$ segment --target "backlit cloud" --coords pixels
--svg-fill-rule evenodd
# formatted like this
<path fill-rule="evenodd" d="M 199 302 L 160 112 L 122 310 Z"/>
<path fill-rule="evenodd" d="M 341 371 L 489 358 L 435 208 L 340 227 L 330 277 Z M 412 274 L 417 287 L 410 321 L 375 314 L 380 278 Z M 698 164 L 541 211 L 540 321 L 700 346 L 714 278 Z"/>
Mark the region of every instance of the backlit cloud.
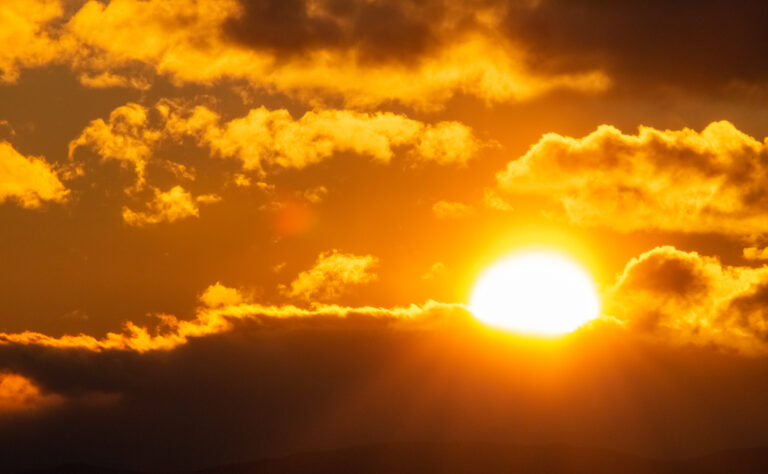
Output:
<path fill-rule="evenodd" d="M 0 142 L 0 203 L 12 199 L 25 208 L 38 208 L 45 201 L 62 202 L 67 196 L 69 192 L 59 179 L 55 170 L 44 159 L 36 157 L 26 157 L 16 151 L 9 142 Z"/>
<path fill-rule="evenodd" d="M 0 416 L 9 413 L 14 413 L 35 411 L 44 408 L 60 403 L 62 401 L 61 397 L 42 393 L 39 387 L 27 378 L 17 374 L 7 373 L 0 373 Z"/>
<path fill-rule="evenodd" d="M 246 116 L 222 123 L 220 115 L 203 105 L 189 109 L 178 106 L 169 101 L 161 101 L 154 110 L 132 103 L 116 108 L 107 120 L 96 119 L 69 145 L 70 157 L 74 158 L 77 148 L 89 146 L 104 160 L 118 160 L 135 170 L 137 189 L 147 182 L 146 169 L 156 147 L 163 142 L 173 142 L 188 137 L 194 138 L 203 146 L 208 146 L 216 156 L 241 160 L 243 169 L 264 173 L 267 168 L 302 168 L 322 161 L 342 152 L 356 153 L 386 164 L 392 159 L 397 149 L 404 149 L 416 162 L 434 162 L 440 164 L 462 164 L 474 156 L 480 145 L 469 127 L 456 122 L 442 122 L 428 124 L 393 113 L 364 113 L 342 110 L 309 111 L 297 120 L 286 110 L 269 110 L 264 107 L 251 110 Z"/>
<path fill-rule="evenodd" d="M 132 167 L 136 175 L 136 187 L 141 188 L 146 182 L 145 170 L 148 162 L 152 157 L 153 148 L 156 142 L 162 138 L 162 132 L 148 127 L 148 113 L 147 109 L 137 104 L 132 103 L 117 108 L 111 112 L 109 120 L 97 119 L 91 122 L 83 131 L 80 136 L 70 142 L 69 147 L 69 157 L 73 160 L 76 149 L 86 146 L 91 148 L 104 160 L 117 160 L 123 165 Z"/>
<path fill-rule="evenodd" d="M 755 247 L 748 247 L 743 249 L 743 257 L 748 260 L 768 260 L 768 247 L 763 248 Z"/>
<path fill-rule="evenodd" d="M 60 46 L 49 35 L 46 27 L 49 22 L 63 15 L 63 8 L 58 0 L 4 0 L 0 6 L 0 42 L 3 46 L 0 50 L 0 82 L 13 82 L 17 81 L 22 68 L 42 65 L 54 60 Z"/>
<path fill-rule="evenodd" d="M 201 143 L 206 144 L 218 155 L 240 159 L 245 170 L 262 170 L 267 166 L 299 169 L 319 162 L 341 152 L 350 152 L 371 157 L 385 163 L 391 160 L 397 147 L 409 148 L 416 161 L 433 161 L 441 164 L 464 163 L 476 153 L 479 144 L 469 128 L 456 122 L 440 122 L 432 126 L 394 113 L 364 113 L 342 110 L 309 111 L 298 119 L 293 119 L 288 110 L 269 110 L 263 107 L 251 110 L 247 116 L 221 124 L 219 115 L 200 105 L 189 114 L 178 113 L 172 109 L 167 109 L 168 119 L 166 129 L 170 134 L 197 136 Z"/>
<path fill-rule="evenodd" d="M 432 207 L 433 214 L 440 219 L 457 219 L 469 217 L 474 215 L 474 209 L 472 206 L 458 202 L 444 201 L 442 200 L 435 203 Z"/>
<path fill-rule="evenodd" d="M 577 224 L 603 226 L 625 231 L 656 229 L 686 232 L 710 232 L 746 236 L 765 233 L 768 229 L 768 217 L 764 190 L 768 184 L 768 142 L 761 142 L 741 132 L 727 121 L 712 123 L 700 132 L 689 129 L 675 131 L 641 127 L 637 135 L 628 135 L 606 124 L 584 138 L 573 138 L 551 133 L 545 135 L 523 157 L 509 163 L 507 169 L 497 174 L 500 191 L 519 195 L 532 194 L 544 196 L 558 203 L 569 219 Z"/>
<path fill-rule="evenodd" d="M 141 211 L 136 211 L 124 206 L 122 213 L 123 219 L 128 225 L 141 226 L 163 222 L 172 222 L 191 217 L 199 217 L 199 203 L 214 203 L 220 201 L 220 197 L 213 194 L 202 195 L 194 197 L 181 186 L 175 186 L 169 190 L 164 192 L 154 188 L 154 199 L 148 203 L 148 209 Z"/>
<path fill-rule="evenodd" d="M 613 287 L 607 291 L 605 313 L 625 322 L 630 330 L 651 334 L 678 342 L 699 345 L 711 345 L 726 349 L 748 353 L 768 353 L 768 265 L 756 268 L 723 265 L 717 258 L 704 256 L 694 252 L 686 252 L 667 246 L 654 249 L 629 262 Z"/>
<path fill-rule="evenodd" d="M 98 352 L 112 350 L 127 350 L 141 353 L 159 350 L 170 350 L 187 343 L 191 338 L 209 336 L 231 331 L 238 320 L 285 319 L 340 318 L 357 317 L 380 318 L 395 321 L 402 320 L 427 321 L 431 318 L 449 315 L 466 317 L 466 310 L 460 305 L 430 301 L 422 305 L 389 308 L 369 307 L 348 307 L 330 304 L 313 304 L 311 308 L 302 308 L 291 305 L 266 305 L 248 302 L 246 298 L 236 290 L 217 283 L 209 287 L 201 297 L 202 306 L 198 307 L 194 319 L 186 320 L 167 314 L 156 314 L 159 324 L 152 329 L 127 321 L 122 332 L 110 332 L 102 338 L 84 334 L 56 337 L 33 331 L 26 331 L 19 333 L 0 333 L 0 345 L 20 344 L 62 349 L 80 349 Z M 353 268 L 357 262 L 340 262 L 344 254 L 329 254 L 325 258 L 342 255 L 332 267 L 316 270 L 314 274 L 297 278 L 303 286 L 296 287 L 305 291 L 317 292 L 319 288 L 308 288 L 310 284 L 321 284 L 309 279 L 323 272 L 335 281 L 330 282 L 336 289 L 322 291 L 340 291 L 341 282 L 358 282 L 371 276 Z M 344 275 L 338 273 L 346 270 L 341 266 L 349 264 Z"/>
<path fill-rule="evenodd" d="M 0 18 L 8 40 L 0 61 L 5 80 L 15 80 L 20 68 L 52 63 L 65 63 L 78 72 L 82 84 L 92 87 L 124 87 L 147 88 L 149 74 L 168 76 L 177 83 L 192 82 L 210 85 L 223 79 L 244 79 L 254 88 L 282 92 L 313 103 L 341 96 L 349 106 L 373 106 L 390 100 L 424 108 L 438 108 L 456 94 L 469 94 L 493 102 L 531 99 L 554 89 L 603 90 L 610 84 L 606 75 L 596 69 L 551 74 L 530 72 L 524 51 L 502 31 L 499 5 L 474 2 L 463 7 L 442 1 L 416 2 L 347 1 L 345 9 L 331 1 L 258 2 L 229 0 L 149 0 L 86 1 L 80 9 L 67 9 L 72 15 L 43 30 L 47 23 L 64 15 L 59 1 L 36 1 L 31 4 L 15 1 L 5 7 Z"/>
<path fill-rule="evenodd" d="M 393 101 L 424 108 L 438 108 L 455 95 L 467 94 L 492 103 L 531 99 L 554 90 L 604 91 L 612 81 L 642 87 L 666 84 L 689 90 L 706 87 L 764 86 L 768 73 L 762 61 L 766 37 L 761 21 L 765 6 L 758 0 L 737 0 L 726 5 L 716 0 L 697 2 L 695 16 L 687 6 L 655 0 L 640 7 L 627 1 L 605 6 L 584 0 L 528 2 L 484 1 L 453 2 L 444 0 L 413 1 L 251 0 L 112 0 L 67 4 L 55 0 L 5 1 L 0 14 L 5 49 L 0 55 L 0 73 L 5 81 L 16 81 L 21 69 L 60 62 L 74 69 L 83 84 L 90 87 L 132 87 L 145 90 L 157 74 L 179 83 L 213 84 L 228 79 L 243 79 L 256 89 L 281 92 L 315 104 L 339 97 L 349 105 L 367 107 Z M 741 25 L 738 36 L 727 32 L 733 25 Z"/>
<path fill-rule="evenodd" d="M 312 300 L 317 299 L 326 300 L 336 298 L 348 290 L 349 286 L 366 284 L 376 280 L 378 275 L 373 271 L 379 259 L 371 255 L 365 255 L 361 256 L 333 250 L 319 255 L 314 265 L 311 269 L 301 272 L 288 287 L 283 287 L 283 292 L 289 296 Z"/>
<path fill-rule="evenodd" d="M 639 88 L 657 85 L 672 85 L 684 90 L 699 89 L 711 94 L 717 87 L 740 81 L 756 84 L 765 84 L 768 72 L 764 58 L 768 35 L 762 21 L 766 13 L 765 3 L 759 0 L 672 2 L 662 0 L 607 2 L 596 2 L 592 0 L 545 0 L 507 2 L 505 29 L 509 36 L 524 45 L 538 68 L 551 72 L 576 70 L 591 66 L 605 70 L 621 84 Z"/>

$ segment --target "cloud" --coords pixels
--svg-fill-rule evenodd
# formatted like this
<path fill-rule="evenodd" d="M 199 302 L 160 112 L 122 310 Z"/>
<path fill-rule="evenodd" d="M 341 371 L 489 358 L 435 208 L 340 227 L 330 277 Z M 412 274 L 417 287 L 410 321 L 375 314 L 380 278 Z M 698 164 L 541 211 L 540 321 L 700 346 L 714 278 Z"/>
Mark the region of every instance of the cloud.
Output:
<path fill-rule="evenodd" d="M 737 0 L 726 4 L 717 0 L 696 2 L 694 16 L 688 4 L 652 0 L 641 7 L 630 2 L 616 2 L 608 6 L 588 0 L 504 1 L 407 0 L 402 2 L 314 0 L 133 0 L 89 1 L 63 9 L 57 0 L 5 1 L 0 17 L 4 53 L 0 53 L 0 77 L 7 82 L 17 80 L 20 69 L 54 63 L 68 64 L 87 87 L 133 87 L 145 89 L 158 74 L 178 83 L 213 84 L 228 79 L 245 80 L 252 88 L 283 93 L 315 105 L 341 98 L 349 107 L 370 107 L 393 101 L 426 109 L 439 108 L 457 94 L 470 95 L 489 102 L 528 100 L 559 89 L 593 92 L 606 90 L 612 82 L 636 90 L 663 85 L 689 90 L 711 91 L 721 87 L 764 85 L 768 77 L 762 45 L 768 42 L 762 23 L 766 8 L 760 0 Z"/>
<path fill-rule="evenodd" d="M 79 76 L 79 82 L 83 85 L 92 88 L 131 88 L 141 90 L 147 90 L 151 88 L 151 84 L 146 78 L 140 77 L 131 77 L 127 75 L 121 75 L 108 72 L 103 72 L 95 75 L 84 73 Z"/>
<path fill-rule="evenodd" d="M 333 250 L 319 255 L 314 265 L 311 269 L 301 272 L 289 287 L 282 287 L 283 292 L 288 296 L 302 298 L 308 300 L 320 299 L 324 300 L 337 298 L 347 290 L 349 286 L 365 284 L 375 281 L 378 277 L 372 270 L 378 263 L 378 259 L 371 255 L 360 256 L 348 253 L 344 253 L 337 250 Z"/>
<path fill-rule="evenodd" d="M 68 64 L 87 87 L 148 87 L 151 75 L 165 75 L 177 83 L 212 84 L 225 79 L 241 79 L 258 89 L 284 93 L 310 103 L 327 102 L 340 98 L 353 107 L 369 107 L 392 101 L 422 108 L 438 108 L 457 93 L 471 95 L 490 102 L 526 100 L 559 88 L 601 92 L 610 82 L 600 70 L 575 70 L 564 73 L 531 73 L 525 58 L 524 50 L 499 29 L 498 5 L 470 2 L 465 5 L 437 0 L 422 2 L 267 0 L 250 1 L 222 0 L 136 0 L 86 1 L 81 8 L 68 8 L 65 17 L 58 2 L 36 0 L 29 9 L 22 8 L 26 3 L 15 0 L 5 10 L 12 13 L 0 17 L 12 46 L 0 60 L 7 81 L 16 79 L 20 67 L 31 67 L 54 62 Z M 53 18 L 60 20 L 50 24 L 51 36 L 40 29 Z"/>
<path fill-rule="evenodd" d="M 167 130 L 173 134 L 195 136 L 220 156 L 240 159 L 247 170 L 263 170 L 265 165 L 300 169 L 324 160 L 339 152 L 350 152 L 371 157 L 383 163 L 391 161 L 396 147 L 408 147 L 416 161 L 431 161 L 441 164 L 462 164 L 474 156 L 480 144 L 469 128 L 457 122 L 440 122 L 431 126 L 395 113 L 364 113 L 342 110 L 309 111 L 296 121 L 287 110 L 269 110 L 263 107 L 251 110 L 247 116 L 222 124 L 218 115 L 204 107 L 198 106 L 189 114 L 168 111 Z"/>
<path fill-rule="evenodd" d="M 27 378 L 17 374 L 7 373 L 0 373 L 0 416 L 10 413 L 27 412 L 35 411 L 58 404 L 62 401 L 61 397 L 51 394 L 45 394 L 41 392 L 40 388 Z"/>
<path fill-rule="evenodd" d="M 224 29 L 227 34 L 240 43 L 255 49 L 271 50 L 284 55 L 299 55 L 318 49 L 335 50 L 353 50 L 365 60 L 375 62 L 406 61 L 422 55 L 435 46 L 445 17 L 448 13 L 446 4 L 437 1 L 417 2 L 408 1 L 402 2 L 343 2 L 295 0 L 242 0 L 239 14 L 228 20 Z"/>
<path fill-rule="evenodd" d="M 442 200 L 435 203 L 432 207 L 433 214 L 439 219 L 460 219 L 470 217 L 475 214 L 474 208 L 472 206 L 458 202 L 442 201 Z"/>
<path fill-rule="evenodd" d="M 313 204 L 318 204 L 322 202 L 329 191 L 326 187 L 321 185 L 307 189 L 301 195 L 309 202 Z"/>
<path fill-rule="evenodd" d="M 544 135 L 523 157 L 509 163 L 506 170 L 497 174 L 499 190 L 510 195 L 540 195 L 559 203 L 570 221 L 584 225 L 604 226 L 624 231 L 655 229 L 683 232 L 712 232 L 740 236 L 747 236 L 765 233 L 768 229 L 767 202 L 763 191 L 768 185 L 768 169 L 765 164 L 768 153 L 768 142 L 761 142 L 741 132 L 727 121 L 713 122 L 700 132 L 689 129 L 675 131 L 641 127 L 637 135 L 627 135 L 613 127 L 604 125 L 584 138 L 571 138 L 552 133 Z"/>
<path fill-rule="evenodd" d="M 15 200 L 24 208 L 37 208 L 41 206 L 43 201 L 64 202 L 69 192 L 59 179 L 55 170 L 43 158 L 22 156 L 9 142 L 0 141 L 0 203 L 9 200 Z"/>
<path fill-rule="evenodd" d="M 200 297 L 200 301 L 206 306 L 210 308 L 239 305 L 243 303 L 245 299 L 241 293 L 236 289 L 227 287 L 218 282 L 209 286 Z"/>
<path fill-rule="evenodd" d="M 39 66 L 54 60 L 60 47 L 58 43 L 48 35 L 47 24 L 63 15 L 63 10 L 59 1 L 53 0 L 4 0 L 0 6 L 0 42 L 3 46 L 0 50 L 0 82 L 17 82 L 21 68 Z"/>
<path fill-rule="evenodd" d="M 748 247 L 743 249 L 743 257 L 748 260 L 768 260 L 768 247 L 764 248 L 752 247 Z"/>
<path fill-rule="evenodd" d="M 148 203 L 148 211 L 134 211 L 124 206 L 122 213 L 123 220 L 130 225 L 139 227 L 164 222 L 173 222 L 191 217 L 199 217 L 199 203 L 214 203 L 220 201 L 220 197 L 213 194 L 207 194 L 194 197 L 181 186 L 176 186 L 164 192 L 154 188 L 154 199 Z"/>
<path fill-rule="evenodd" d="M 104 160 L 117 160 L 123 165 L 132 167 L 136 175 L 136 188 L 139 189 L 145 185 L 147 163 L 152 157 L 154 146 L 162 137 L 162 132 L 149 127 L 149 118 L 147 109 L 135 103 L 130 103 L 113 110 L 110 114 L 109 120 L 97 119 L 91 122 L 78 137 L 69 143 L 69 157 L 73 160 L 75 152 L 78 148 L 86 146 L 91 148 Z"/>
<path fill-rule="evenodd" d="M 108 351 L 133 351 L 139 353 L 162 350 L 170 350 L 187 343 L 190 339 L 211 336 L 231 331 L 237 321 L 257 321 L 267 319 L 309 319 L 362 317 L 377 318 L 395 321 L 402 320 L 425 321 L 435 317 L 436 313 L 467 314 L 462 305 L 430 301 L 422 305 L 412 305 L 405 307 L 382 308 L 369 306 L 353 307 L 314 303 L 310 309 L 289 305 L 266 305 L 249 302 L 239 291 L 216 283 L 205 290 L 201 297 L 202 306 L 198 307 L 194 319 L 183 320 L 169 314 L 156 314 L 159 323 L 154 329 L 140 326 L 130 321 L 125 322 L 123 332 L 110 332 L 102 338 L 84 334 L 56 337 L 33 331 L 26 331 L 19 333 L 0 333 L 0 345 L 28 345 L 60 349 L 77 349 L 97 352 Z M 359 263 L 343 254 L 330 253 L 318 261 L 329 260 L 320 268 L 316 267 L 297 278 L 299 291 L 312 292 L 320 291 L 321 282 L 311 280 L 322 273 L 331 279 L 332 288 L 322 288 L 324 292 L 339 292 L 342 284 L 369 282 L 372 277 L 367 271 L 367 263 Z M 348 268 L 341 268 L 347 262 Z M 313 289 L 312 284 L 319 285 Z"/>
<path fill-rule="evenodd" d="M 634 90 L 661 85 L 671 85 L 687 91 L 699 89 L 710 95 L 718 87 L 736 81 L 764 84 L 768 76 L 764 45 L 768 43 L 768 35 L 762 20 L 768 11 L 762 0 L 738 0 L 727 2 L 712 0 L 670 2 L 662 0 L 652 0 L 644 2 L 598 2 L 591 0 L 547 0 L 535 1 L 507 2 L 505 29 L 510 38 L 525 46 L 535 71 L 564 72 L 592 67 L 607 71 L 620 85 L 629 85 Z"/>
<path fill-rule="evenodd" d="M 489 188 L 484 188 L 484 203 L 486 207 L 500 211 L 509 212 L 514 210 L 514 207 L 509 203 L 507 199 L 503 196 L 495 189 Z"/>
<path fill-rule="evenodd" d="M 395 312 L 390 309 L 308 311 L 307 317 L 274 318 L 256 314 L 247 318 L 230 317 L 231 328 L 189 339 L 170 350 L 90 350 L 86 347 L 58 347 L 27 343 L 0 344 L 0 357 L 7 372 L 29 379 L 43 393 L 60 394 L 66 402 L 55 408 L 0 422 L 0 451 L 4 468 L 15 471 L 71 463 L 122 466 L 146 472 L 181 472 L 246 460 L 275 457 L 290 451 L 307 452 L 367 442 L 385 443 L 407 439 L 449 440 L 464 437 L 541 444 L 554 441 L 573 444 L 587 436 L 601 446 L 662 454 L 668 447 L 657 443 L 659 436 L 684 440 L 671 454 L 718 449 L 737 438 L 740 445 L 759 445 L 768 416 L 763 409 L 768 382 L 766 360 L 740 357 L 701 347 L 679 348 L 656 339 L 648 342 L 619 330 L 583 331 L 563 340 L 534 342 L 500 333 L 466 320 L 470 315 L 459 305 L 430 304 Z M 78 402 L 77 398 L 97 398 L 110 403 Z M 740 427 L 734 434 L 723 427 Z M 451 323 L 434 324 L 432 318 Z"/>
<path fill-rule="evenodd" d="M 630 330 L 665 338 L 680 343 L 718 347 L 722 349 L 750 354 L 768 354 L 768 265 L 756 268 L 724 265 L 717 258 L 704 256 L 694 252 L 685 252 L 666 246 L 656 248 L 630 261 L 618 278 L 617 282 L 606 292 L 605 313 L 624 322 Z"/>
<path fill-rule="evenodd" d="M 421 277 L 421 279 L 429 281 L 434 280 L 445 275 L 447 271 L 446 265 L 442 262 L 435 262 Z"/>
<path fill-rule="evenodd" d="M 116 160 L 133 168 L 137 177 L 136 187 L 141 188 L 147 181 L 146 170 L 157 146 L 189 137 L 197 139 L 200 145 L 209 147 L 218 156 L 240 160 L 244 169 L 264 173 L 267 168 L 303 168 L 344 152 L 368 156 L 379 162 L 388 163 L 399 148 L 406 150 L 414 161 L 442 164 L 463 164 L 475 155 L 480 145 L 469 127 L 456 122 L 442 122 L 428 124 L 393 113 L 364 113 L 342 110 L 309 111 L 296 120 L 286 109 L 270 110 L 263 107 L 251 110 L 246 116 L 222 123 L 220 115 L 203 105 L 187 109 L 164 99 L 152 110 L 131 102 L 112 111 L 108 120 L 96 119 L 69 145 L 69 154 L 73 159 L 76 149 L 85 146 L 90 147 L 104 160 Z"/>

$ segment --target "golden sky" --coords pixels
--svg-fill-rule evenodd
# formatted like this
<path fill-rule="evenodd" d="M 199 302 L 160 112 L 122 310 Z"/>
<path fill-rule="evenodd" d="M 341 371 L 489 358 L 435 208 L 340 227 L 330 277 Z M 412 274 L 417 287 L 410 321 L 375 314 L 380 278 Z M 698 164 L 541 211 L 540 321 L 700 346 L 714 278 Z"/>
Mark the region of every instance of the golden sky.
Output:
<path fill-rule="evenodd" d="M 763 1 L 415 0 L 1 0 L 0 13 L 0 455 L 21 466 L 90 461 L 146 469 L 198 467 L 296 451 L 402 440 L 478 439 L 527 444 L 558 442 L 656 455 L 680 455 L 768 443 L 768 413 L 764 410 L 768 364 L 768 9 Z M 468 305 L 473 285 L 483 270 L 510 253 L 535 246 L 568 254 L 594 278 L 602 306 L 600 317 L 571 334 L 542 340 L 492 328 L 477 321 Z"/>

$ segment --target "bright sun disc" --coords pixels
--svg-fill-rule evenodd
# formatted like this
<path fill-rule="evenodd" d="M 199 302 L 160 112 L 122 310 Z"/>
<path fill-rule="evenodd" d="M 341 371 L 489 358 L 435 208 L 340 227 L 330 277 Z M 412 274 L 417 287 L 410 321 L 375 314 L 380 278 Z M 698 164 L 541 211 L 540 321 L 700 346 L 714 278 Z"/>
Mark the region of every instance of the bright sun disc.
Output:
<path fill-rule="evenodd" d="M 527 334 L 551 336 L 567 333 L 598 317 L 600 309 L 599 297 L 590 275 L 578 264 L 565 256 L 549 251 L 532 251 L 511 256 L 494 264 L 481 275 L 475 286 L 470 299 L 470 310 L 481 321 L 492 326 Z"/>

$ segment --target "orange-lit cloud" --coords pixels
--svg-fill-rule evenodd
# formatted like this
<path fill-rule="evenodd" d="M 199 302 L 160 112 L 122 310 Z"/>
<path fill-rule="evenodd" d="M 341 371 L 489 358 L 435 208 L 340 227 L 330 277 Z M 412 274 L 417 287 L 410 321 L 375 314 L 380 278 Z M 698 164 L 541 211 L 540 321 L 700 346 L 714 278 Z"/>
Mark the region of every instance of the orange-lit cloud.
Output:
<path fill-rule="evenodd" d="M 55 170 L 44 159 L 36 157 L 26 157 L 16 151 L 9 142 L 0 142 L 0 203 L 12 199 L 25 208 L 36 208 L 41 206 L 42 202 L 47 201 L 62 202 L 67 196 L 69 192 L 59 179 Z"/>
<path fill-rule="evenodd" d="M 603 91 L 610 83 L 605 74 L 594 68 L 561 73 L 531 72 L 524 49 L 507 38 L 498 5 L 469 4 L 464 7 L 442 2 L 426 2 L 424 9 L 413 4 L 387 4 L 383 2 L 350 2 L 352 17 L 347 17 L 329 1 L 300 2 L 291 8 L 288 19 L 285 14 L 270 15 L 270 10 L 253 13 L 237 0 L 147 0 L 87 1 L 69 17 L 44 30 L 46 24 L 64 14 L 58 1 L 23 2 L 14 0 L 0 12 L 0 30 L 7 34 L 5 54 L 0 53 L 0 64 L 5 80 L 15 80 L 20 69 L 53 62 L 70 64 L 85 86 L 148 88 L 150 73 L 167 76 L 177 83 L 190 82 L 209 84 L 225 79 L 244 79 L 255 88 L 285 93 L 314 104 L 340 96 L 350 106 L 370 107 L 391 100 L 422 108 L 438 108 L 457 93 L 471 95 L 490 102 L 526 100 L 556 89 Z M 302 28 L 318 21 L 336 31 L 316 40 L 307 40 Z M 373 23 L 391 21 L 392 25 L 374 28 Z M 395 37 L 387 31 L 399 31 Z"/>
<path fill-rule="evenodd" d="M 269 110 L 263 107 L 251 110 L 247 116 L 221 124 L 219 115 L 205 107 L 197 106 L 189 113 L 177 111 L 161 103 L 160 109 L 167 117 L 166 132 L 179 136 L 195 136 L 220 156 L 236 158 L 242 161 L 244 169 L 263 171 L 266 165 L 300 169 L 331 157 L 334 153 L 349 152 L 367 156 L 384 163 L 391 161 L 396 147 L 408 147 L 415 161 L 432 161 L 441 164 L 462 164 L 474 156 L 480 144 L 469 128 L 457 122 L 441 122 L 431 125 L 410 119 L 401 114 L 387 113 L 372 114 L 341 110 L 329 110 L 309 111 L 296 121 L 287 110 Z"/>
<path fill-rule="evenodd" d="M 108 72 L 91 75 L 85 72 L 79 76 L 79 80 L 82 85 L 93 88 L 115 88 L 119 87 L 146 90 L 152 86 L 146 78 L 140 76 L 134 77 L 123 75 L 115 74 Z"/>
<path fill-rule="evenodd" d="M 282 288 L 286 295 L 311 300 L 317 299 L 326 300 L 336 298 L 345 292 L 349 286 L 365 284 L 375 281 L 377 276 L 373 269 L 378 263 L 378 259 L 371 255 L 360 256 L 348 253 L 344 253 L 337 250 L 333 250 L 319 255 L 314 265 L 311 269 L 301 272 L 289 286 Z"/>
<path fill-rule="evenodd" d="M 322 202 L 329 190 L 324 186 L 320 185 L 306 190 L 301 194 L 306 200 L 313 204 L 318 204 Z"/>
<path fill-rule="evenodd" d="M 768 353 L 768 265 L 756 268 L 723 265 L 717 258 L 704 256 L 694 252 L 685 252 L 666 245 L 647 252 L 629 262 L 615 284 L 606 294 L 605 313 L 625 322 L 629 330 L 651 334 L 678 342 L 701 345 L 712 345 L 745 353 Z"/>
<path fill-rule="evenodd" d="M 147 182 L 146 171 L 148 162 L 154 159 L 153 152 L 161 141 L 173 141 L 188 137 L 196 138 L 201 145 L 208 146 L 218 156 L 241 160 L 243 169 L 264 173 L 265 168 L 275 167 L 299 169 L 326 159 L 337 153 L 349 152 L 367 156 L 384 163 L 389 162 L 399 148 L 407 150 L 414 161 L 444 164 L 463 164 L 475 155 L 480 145 L 469 128 L 457 122 L 443 122 L 428 124 L 393 113 L 363 113 L 339 110 L 309 111 L 296 121 L 287 110 L 253 109 L 244 117 L 221 123 L 220 115 L 204 106 L 187 109 L 162 100 L 154 110 L 132 103 L 119 107 L 112 112 L 108 120 L 96 119 L 68 146 L 71 159 L 77 149 L 86 146 L 91 148 L 104 160 L 118 160 L 136 171 L 136 188 L 140 188 Z M 237 183 L 244 184 L 247 176 L 241 176 Z"/>
<path fill-rule="evenodd" d="M 54 60 L 60 47 L 56 41 L 51 38 L 47 30 L 47 24 L 63 15 L 63 8 L 58 0 L 4 0 L 0 6 L 0 42 L 3 46 L 0 50 L 0 82 L 13 82 L 17 81 L 22 68 L 42 65 Z"/>
<path fill-rule="evenodd" d="M 505 13 L 506 31 L 518 42 L 525 45 L 533 57 L 544 58 L 539 65 L 545 69 L 563 72 L 589 66 L 603 69 L 616 79 L 616 84 L 629 85 L 634 89 L 662 85 L 676 87 L 676 92 L 698 90 L 710 95 L 719 88 L 739 81 L 758 86 L 765 83 L 766 73 L 763 45 L 768 42 L 768 35 L 763 24 L 765 5 L 762 0 L 738 0 L 727 2 L 716 0 L 700 0 L 693 3 L 652 0 L 644 2 L 597 2 L 590 0 L 546 0 L 536 1 L 502 2 L 509 6 Z"/>
<path fill-rule="evenodd" d="M 605 226 L 623 231 L 641 230 L 650 228 L 686 232 L 713 232 L 745 236 L 765 233 L 768 229 L 764 190 L 768 184 L 768 169 L 765 165 L 768 154 L 768 142 L 761 142 L 737 130 L 730 122 L 714 122 L 700 132 L 689 129 L 675 131 L 641 127 L 637 135 L 628 135 L 606 124 L 584 138 L 571 138 L 552 133 L 544 135 L 523 157 L 509 163 L 507 169 L 497 174 L 499 190 L 512 195 L 534 194 L 547 197 L 561 205 L 567 217 L 577 224 Z"/>
<path fill-rule="evenodd" d="M 207 307 L 212 308 L 233 306 L 242 304 L 245 300 L 244 296 L 237 289 L 224 286 L 219 281 L 206 289 L 200 297 L 200 301 Z"/>
<path fill-rule="evenodd" d="M 447 271 L 446 265 L 442 262 L 436 262 L 428 269 L 426 273 L 423 274 L 421 278 L 424 280 L 434 280 L 440 277 L 445 275 Z"/>
<path fill-rule="evenodd" d="M 603 323 L 617 322 L 625 331 L 675 343 L 714 347 L 747 355 L 768 354 L 768 267 L 725 266 L 719 259 L 664 246 L 653 249 L 628 262 L 614 284 L 606 288 L 603 295 Z M 102 338 L 84 334 L 55 337 L 38 332 L 0 333 L 0 344 L 34 345 L 62 349 L 82 349 L 91 351 L 122 350 L 140 352 L 173 349 L 193 339 L 232 331 L 238 321 L 259 321 L 270 319 L 313 321 L 328 318 L 366 317 L 416 324 L 411 327 L 425 327 L 420 323 L 468 320 L 472 316 L 463 304 L 429 301 L 422 305 L 387 308 L 366 306 L 355 307 L 318 303 L 319 299 L 336 297 L 350 285 L 368 283 L 376 278 L 370 267 L 377 261 L 371 256 L 358 256 L 335 251 L 321 254 L 313 268 L 299 274 L 290 286 L 280 287 L 289 296 L 313 299 L 309 306 L 258 304 L 240 291 L 217 283 L 208 287 L 200 296 L 201 303 L 192 319 L 186 320 L 167 314 L 157 314 L 158 326 L 150 328 L 127 321 L 122 332 L 110 332 Z M 438 261 L 422 278 L 429 281 L 446 272 L 445 265 Z M 594 327 L 601 327 L 599 320 Z"/>
<path fill-rule="evenodd" d="M 125 323 L 123 333 L 109 332 L 103 339 L 84 334 L 55 337 L 38 332 L 26 331 L 19 333 L 0 333 L 0 344 L 12 344 L 33 345 L 63 349 L 80 349 L 99 352 L 109 350 L 127 350 L 141 353 L 156 350 L 169 350 L 186 343 L 192 338 L 218 334 L 232 330 L 236 320 L 258 320 L 264 318 L 293 319 L 320 318 L 344 318 L 355 316 L 400 320 L 428 321 L 438 315 L 444 317 L 449 314 L 458 317 L 467 317 L 466 310 L 460 305 L 430 301 L 422 305 L 412 305 L 405 307 L 383 308 L 366 306 L 362 307 L 348 307 L 336 305 L 315 303 L 309 309 L 286 304 L 281 306 L 252 303 L 237 291 L 217 283 L 206 290 L 201 297 L 204 306 L 199 307 L 194 318 L 190 320 L 182 320 L 173 315 L 161 314 L 156 315 L 160 322 L 154 329 L 140 326 L 130 321 Z"/>
<path fill-rule="evenodd" d="M 124 206 L 122 213 L 123 219 L 128 225 L 141 226 L 163 222 L 174 222 L 186 218 L 199 216 L 199 203 L 214 203 L 220 201 L 220 197 L 213 194 L 207 194 L 194 197 L 181 186 L 175 186 L 169 190 L 164 192 L 154 188 L 154 199 L 148 203 L 148 209 L 144 211 L 135 211 Z"/>
<path fill-rule="evenodd" d="M 145 170 L 148 162 L 151 158 L 155 143 L 162 138 L 162 133 L 158 130 L 154 130 L 148 127 L 149 118 L 147 109 L 137 104 L 132 103 L 117 108 L 111 112 L 109 120 L 97 119 L 91 122 L 78 138 L 71 141 L 69 145 L 69 157 L 73 160 L 75 151 L 79 148 L 85 146 L 91 147 L 104 160 L 116 160 L 127 166 L 131 166 L 135 171 L 137 188 L 142 187 L 146 182 Z"/>
<path fill-rule="evenodd" d="M 472 216 L 475 212 L 473 207 L 464 203 L 447 201 L 437 201 L 432 207 L 433 214 L 440 219 L 459 219 Z"/>
<path fill-rule="evenodd" d="M 768 247 L 763 248 L 753 247 L 748 247 L 743 249 L 743 257 L 748 260 L 768 260 Z"/>
<path fill-rule="evenodd" d="M 20 375 L 8 373 L 0 373 L 0 415 L 8 413 L 29 412 L 52 406 L 61 402 L 61 397 L 42 393 L 39 387 L 27 378 Z"/>

